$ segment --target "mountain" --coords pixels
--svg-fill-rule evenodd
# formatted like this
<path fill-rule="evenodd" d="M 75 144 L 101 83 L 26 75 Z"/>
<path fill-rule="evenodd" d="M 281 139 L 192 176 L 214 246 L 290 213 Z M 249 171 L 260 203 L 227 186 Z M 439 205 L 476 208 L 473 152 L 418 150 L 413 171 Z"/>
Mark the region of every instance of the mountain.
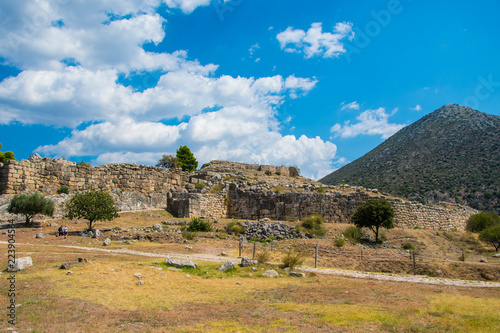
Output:
<path fill-rule="evenodd" d="M 442 107 L 399 131 L 367 154 L 323 178 L 320 182 L 333 185 L 344 183 L 372 188 L 424 203 L 435 203 L 443 201 L 465 204 L 477 209 L 489 211 L 494 210 L 500 213 L 500 117 L 483 113 L 464 106 L 451 104 Z"/>

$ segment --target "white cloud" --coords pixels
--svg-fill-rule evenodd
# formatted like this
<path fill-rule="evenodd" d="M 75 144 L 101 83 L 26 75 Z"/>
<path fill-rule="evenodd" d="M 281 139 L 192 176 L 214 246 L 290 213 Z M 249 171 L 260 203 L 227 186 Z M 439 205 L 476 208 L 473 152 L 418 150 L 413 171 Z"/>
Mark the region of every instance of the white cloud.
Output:
<path fill-rule="evenodd" d="M 338 57 L 346 51 L 341 40 L 347 38 L 351 40 L 353 36 L 352 27 L 352 23 L 344 22 L 338 22 L 333 29 L 333 33 L 327 32 L 322 32 L 322 23 L 313 23 L 310 29 L 306 32 L 300 29 L 293 29 L 292 27 L 288 27 L 285 31 L 281 32 L 277 35 L 277 38 L 280 43 L 281 49 L 283 49 L 287 52 L 304 53 L 305 57 L 308 58 L 319 56 L 326 58 Z"/>
<path fill-rule="evenodd" d="M 353 102 L 347 104 L 346 105 L 344 101 L 341 105 L 342 105 L 341 111 L 342 110 L 351 109 L 355 110 L 359 110 L 360 106 L 357 102 L 358 101 L 355 101 Z"/>
<path fill-rule="evenodd" d="M 417 111 L 421 111 L 422 109 L 421 105 L 417 105 L 413 108 L 409 108 L 412 110 Z"/>
<path fill-rule="evenodd" d="M 189 59 L 186 51 L 180 50 L 170 53 L 145 52 L 144 45 L 162 43 L 165 36 L 166 20 L 156 12 L 161 3 L 189 14 L 198 7 L 209 5 L 210 0 L 76 0 L 72 1 L 50 0 L 27 0 L 22 2 L 7 1 L 0 4 L 0 18 L 6 18 L 0 27 L 0 55 L 6 63 L 20 69 L 21 73 L 0 82 L 0 122 L 5 125 L 14 122 L 73 128 L 72 134 L 57 143 L 38 147 L 36 151 L 45 155 L 66 156 L 96 156 L 95 163 L 130 162 L 153 164 L 165 153 L 174 153 L 180 144 L 188 144 L 201 163 L 214 159 L 227 159 L 251 163 L 299 165 L 305 176 L 318 178 L 332 171 L 331 162 L 337 152 L 333 143 L 317 138 L 285 136 L 279 133 L 279 124 L 274 115 L 287 95 L 293 98 L 307 94 L 318 82 L 316 78 L 284 77 L 280 75 L 259 78 L 222 75 L 215 75 L 217 66 L 213 64 L 201 65 L 198 61 Z M 315 37 L 318 27 L 303 34 L 311 51 L 315 47 L 327 56 L 334 53 L 335 36 L 347 35 L 351 26 L 337 24 L 333 34 L 326 33 Z M 121 76 L 143 75 L 151 84 L 125 86 L 119 82 Z M 249 52 L 256 52 L 259 44 L 254 44 Z M 313 45 L 316 37 L 320 45 Z"/>
<path fill-rule="evenodd" d="M 335 124 L 330 130 L 331 133 L 335 133 L 335 136 L 339 136 L 343 138 L 354 137 L 361 135 L 380 135 L 384 140 L 407 125 L 401 124 L 391 124 L 388 120 L 390 114 L 386 113 L 384 108 L 380 108 L 375 110 L 368 110 L 363 112 L 355 118 L 359 121 L 352 125 L 348 120 L 343 125 L 339 124 Z"/>

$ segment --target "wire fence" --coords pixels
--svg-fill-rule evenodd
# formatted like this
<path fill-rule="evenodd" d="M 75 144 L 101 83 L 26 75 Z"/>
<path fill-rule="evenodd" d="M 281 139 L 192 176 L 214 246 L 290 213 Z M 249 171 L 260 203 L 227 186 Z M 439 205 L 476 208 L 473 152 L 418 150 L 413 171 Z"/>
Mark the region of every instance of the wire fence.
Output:
<path fill-rule="evenodd" d="M 438 262 L 455 263 L 469 265 L 477 265 L 493 267 L 500 267 L 500 263 L 476 262 L 466 260 L 466 256 L 464 252 L 461 252 L 461 260 L 452 260 L 421 255 L 416 253 L 413 250 L 405 253 L 387 253 L 381 254 L 373 253 L 373 251 L 367 251 L 363 248 L 358 251 L 352 251 L 334 250 L 326 248 L 321 248 L 318 244 L 314 247 L 304 247 L 299 249 L 303 252 L 307 253 L 307 257 L 311 257 L 310 251 L 313 253 L 314 267 L 317 267 L 319 259 L 326 255 L 327 256 L 337 256 L 340 258 L 348 258 L 346 257 L 356 258 L 361 261 L 375 261 L 379 260 L 406 261 L 413 265 L 413 270 L 416 275 L 417 265 L 427 262 Z M 240 240 L 239 247 L 239 256 L 247 255 L 253 259 L 255 259 L 258 251 L 264 248 L 272 252 L 279 249 L 274 243 L 261 243 L 255 242 L 245 243 Z"/>

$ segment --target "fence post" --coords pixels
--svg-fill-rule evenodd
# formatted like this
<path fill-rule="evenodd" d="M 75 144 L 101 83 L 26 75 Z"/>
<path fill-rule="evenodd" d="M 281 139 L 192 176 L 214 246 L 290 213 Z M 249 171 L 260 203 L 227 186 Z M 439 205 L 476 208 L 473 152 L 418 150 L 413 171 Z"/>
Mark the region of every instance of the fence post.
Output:
<path fill-rule="evenodd" d="M 361 248 L 361 256 L 360 257 L 362 261 L 363 259 L 363 248 Z"/>
<path fill-rule="evenodd" d="M 241 257 L 242 253 L 242 241 L 240 238 L 239 243 L 239 257 Z"/>
<path fill-rule="evenodd" d="M 317 268 L 318 258 L 318 245 L 316 245 L 315 248 L 315 268 Z"/>
<path fill-rule="evenodd" d="M 254 241 L 253 251 L 253 255 L 252 259 L 256 258 L 255 257 L 256 247 L 256 242 Z"/>
<path fill-rule="evenodd" d="M 462 261 L 465 262 L 465 255 L 463 251 L 462 252 Z"/>
<path fill-rule="evenodd" d="M 413 251 L 413 265 L 414 275 L 416 275 L 416 264 L 415 251 Z"/>

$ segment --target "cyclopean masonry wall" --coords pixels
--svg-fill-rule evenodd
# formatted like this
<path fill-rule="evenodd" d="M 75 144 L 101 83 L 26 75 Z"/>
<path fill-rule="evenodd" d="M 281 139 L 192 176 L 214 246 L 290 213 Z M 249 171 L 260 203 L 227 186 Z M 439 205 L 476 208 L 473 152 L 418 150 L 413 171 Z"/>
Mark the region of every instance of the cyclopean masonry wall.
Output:
<path fill-rule="evenodd" d="M 35 155 L 28 160 L 10 161 L 0 167 L 0 208 L 5 207 L 13 194 L 38 191 L 57 198 L 57 206 L 62 207 L 68 196 L 56 195 L 57 189 L 65 185 L 72 193 L 84 190 L 105 190 L 111 192 L 120 211 L 153 208 L 166 208 L 179 217 L 203 216 L 217 219 L 224 218 L 258 219 L 267 218 L 275 220 L 302 219 L 312 213 L 321 213 L 327 222 L 337 222 L 348 223 L 355 210 L 368 199 L 381 194 L 357 189 L 346 191 L 319 193 L 311 192 L 311 186 L 305 186 L 303 192 L 276 193 L 268 187 L 250 186 L 242 172 L 246 170 L 264 172 L 268 170 L 287 175 L 290 169 L 286 167 L 276 167 L 220 161 L 213 161 L 204 169 L 196 173 L 188 173 L 177 170 L 172 171 L 154 167 L 132 164 L 112 164 L 95 167 L 80 166 L 62 159 L 41 158 Z M 467 219 L 478 211 L 458 205 L 445 208 L 428 206 L 395 198 L 387 198 L 392 204 L 395 210 L 395 224 L 399 227 L 417 227 L 429 229 L 464 230 Z M 223 190 L 217 194 L 210 194 L 209 187 L 219 185 Z M 224 181 L 225 176 L 240 179 L 236 182 Z"/>
<path fill-rule="evenodd" d="M 214 218 L 228 217 L 242 219 L 258 220 L 264 218 L 268 218 L 272 220 L 300 220 L 312 213 L 319 213 L 323 215 L 325 222 L 342 223 L 349 223 L 351 215 L 355 212 L 357 208 L 373 196 L 367 192 L 361 191 L 346 193 L 298 193 L 294 192 L 278 193 L 246 190 L 237 188 L 231 184 L 227 193 L 210 196 L 203 196 L 186 193 L 172 193 L 169 197 L 169 208 L 181 216 L 209 216 L 207 207 L 217 207 L 217 214 L 212 214 Z M 424 206 L 419 203 L 405 201 L 397 198 L 385 198 L 392 203 L 395 213 L 394 223 L 397 227 L 408 228 L 418 227 L 424 229 L 453 230 L 464 230 L 467 221 L 470 216 L 477 213 L 473 208 L 456 205 L 450 208 Z M 224 217 L 224 204 L 227 209 Z M 174 206 L 181 202 L 180 206 Z"/>

